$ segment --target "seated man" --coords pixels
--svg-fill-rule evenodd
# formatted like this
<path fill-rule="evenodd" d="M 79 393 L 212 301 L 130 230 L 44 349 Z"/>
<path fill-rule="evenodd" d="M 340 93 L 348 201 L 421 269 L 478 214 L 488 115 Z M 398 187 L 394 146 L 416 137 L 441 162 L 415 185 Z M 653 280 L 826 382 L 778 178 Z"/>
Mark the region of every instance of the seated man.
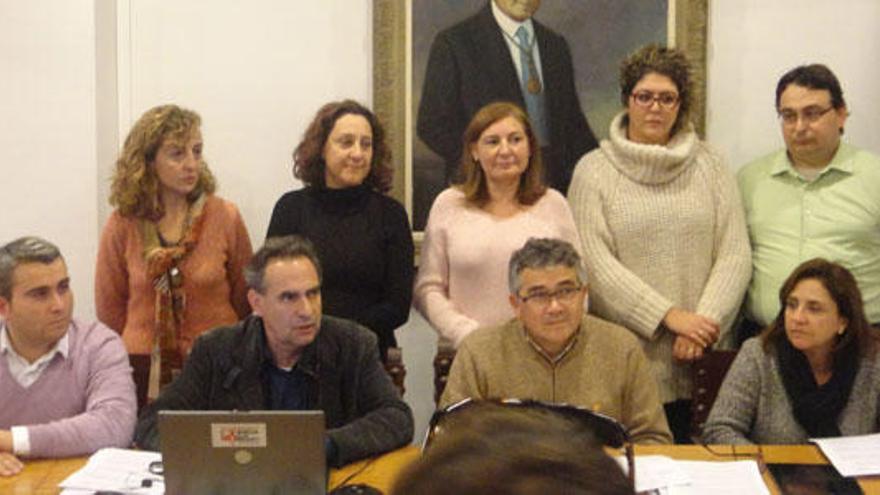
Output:
<path fill-rule="evenodd" d="M 509 266 L 510 301 L 516 317 L 503 325 L 481 329 L 466 338 L 460 347 L 451 368 L 447 385 L 440 402 L 441 408 L 465 398 L 488 399 L 507 398 L 530 399 L 581 406 L 617 419 L 626 427 L 633 441 L 639 443 L 670 443 L 672 438 L 659 400 L 655 381 L 649 374 L 647 361 L 635 338 L 623 328 L 584 313 L 584 304 L 587 293 L 586 278 L 577 253 L 570 244 L 562 240 L 533 238 L 512 255 Z"/>
<path fill-rule="evenodd" d="M 119 335 L 100 323 L 86 323 L 72 319 L 73 299 L 66 264 L 56 246 L 40 238 L 26 237 L 11 242 L 0 248 L 0 361 L 0 475 L 14 475 L 24 467 L 18 457 L 60 457 L 90 454 L 103 447 L 129 447 L 136 420 L 135 388 L 126 351 Z"/>
<path fill-rule="evenodd" d="M 162 410 L 324 410 L 328 430 L 326 442 L 328 464 L 336 467 L 397 448 L 412 441 L 413 421 L 410 409 L 400 398 L 379 360 L 375 334 L 351 321 L 322 315 L 320 265 L 310 242 L 298 236 L 269 238 L 244 270 L 253 314 L 235 325 L 216 329 L 198 337 L 181 373 L 141 415 L 134 438 L 140 448 L 158 449 L 157 412 Z"/>

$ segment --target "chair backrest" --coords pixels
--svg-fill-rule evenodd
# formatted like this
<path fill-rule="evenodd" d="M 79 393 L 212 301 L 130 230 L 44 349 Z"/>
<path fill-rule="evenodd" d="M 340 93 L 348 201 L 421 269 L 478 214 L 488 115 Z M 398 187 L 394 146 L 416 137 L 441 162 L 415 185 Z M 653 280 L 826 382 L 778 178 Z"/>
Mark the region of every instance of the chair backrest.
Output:
<path fill-rule="evenodd" d="M 402 349 L 398 347 L 390 347 L 387 351 L 387 353 L 384 364 L 385 370 L 390 377 L 393 383 L 398 390 L 402 398 L 405 391 L 405 385 L 406 369 L 402 355 Z"/>
<path fill-rule="evenodd" d="M 440 345 L 433 362 L 434 370 L 434 387 L 435 385 L 434 399 L 435 405 L 438 404 L 446 385 L 451 366 L 456 354 L 456 350 L 452 347 Z"/>
<path fill-rule="evenodd" d="M 700 359 L 694 362 L 691 370 L 692 376 L 692 386 L 691 423 L 690 428 L 692 438 L 699 439 L 706 421 L 725 377 L 737 353 L 735 350 L 716 350 L 706 354 Z"/>

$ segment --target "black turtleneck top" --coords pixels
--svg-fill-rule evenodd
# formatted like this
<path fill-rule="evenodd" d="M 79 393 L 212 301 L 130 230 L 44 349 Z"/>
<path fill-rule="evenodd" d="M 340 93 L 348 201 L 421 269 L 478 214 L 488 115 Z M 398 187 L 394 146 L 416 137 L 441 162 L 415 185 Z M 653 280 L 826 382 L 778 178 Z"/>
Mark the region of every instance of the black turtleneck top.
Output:
<path fill-rule="evenodd" d="M 396 346 L 395 329 L 407 321 L 411 305 L 414 269 L 414 250 L 409 222 L 404 207 L 395 200 L 373 190 L 364 184 L 356 187 L 341 189 L 307 187 L 284 194 L 275 205 L 266 237 L 296 234 L 309 238 L 315 247 L 322 266 L 322 303 L 323 313 L 356 321 L 377 334 L 380 353 L 384 360 L 388 348 Z"/>

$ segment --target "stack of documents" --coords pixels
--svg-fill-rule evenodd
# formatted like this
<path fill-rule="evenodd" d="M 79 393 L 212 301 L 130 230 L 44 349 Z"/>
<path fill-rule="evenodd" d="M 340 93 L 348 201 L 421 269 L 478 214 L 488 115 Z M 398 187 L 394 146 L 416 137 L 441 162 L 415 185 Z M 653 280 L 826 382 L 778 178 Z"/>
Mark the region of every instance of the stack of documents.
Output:
<path fill-rule="evenodd" d="M 865 435 L 831 438 L 812 439 L 819 447 L 832 464 L 842 476 L 849 477 L 876 475 L 880 474 L 880 434 Z"/>
<path fill-rule="evenodd" d="M 764 483 L 756 462 L 751 460 L 714 462 L 710 461 L 678 461 L 665 456 L 637 456 L 635 460 L 636 478 L 636 492 L 648 492 L 666 495 L 715 494 L 723 494 L 740 495 L 744 493 L 759 495 L 769 495 L 769 491 Z M 617 461 L 626 472 L 626 459 L 618 456 Z"/>
<path fill-rule="evenodd" d="M 164 486 L 161 476 L 151 473 L 149 469 L 150 463 L 156 461 L 161 461 L 161 454 L 154 452 L 150 452 L 113 448 L 108 448 L 100 450 L 91 456 L 86 465 L 60 483 L 59 487 L 63 489 L 62 495 L 70 495 L 91 494 L 97 491 L 145 495 L 160 495 L 164 493 Z"/>

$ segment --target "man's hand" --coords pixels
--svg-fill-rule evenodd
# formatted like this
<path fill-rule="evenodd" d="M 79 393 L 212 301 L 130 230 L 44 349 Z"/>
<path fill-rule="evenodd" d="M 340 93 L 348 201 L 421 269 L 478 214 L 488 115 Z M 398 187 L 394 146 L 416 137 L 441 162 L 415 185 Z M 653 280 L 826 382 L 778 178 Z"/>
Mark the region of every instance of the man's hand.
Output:
<path fill-rule="evenodd" d="M 0 453 L 13 453 L 13 439 L 11 431 L 7 429 L 0 429 Z"/>
<path fill-rule="evenodd" d="M 718 340 L 720 333 L 720 325 L 716 321 L 696 313 L 673 307 L 667 313 L 663 320 L 664 325 L 680 337 L 684 337 L 703 348 L 709 347 Z"/>
<path fill-rule="evenodd" d="M 11 476 L 19 473 L 23 469 L 24 465 L 17 457 L 10 453 L 6 452 L 0 452 L 0 476 Z"/>

